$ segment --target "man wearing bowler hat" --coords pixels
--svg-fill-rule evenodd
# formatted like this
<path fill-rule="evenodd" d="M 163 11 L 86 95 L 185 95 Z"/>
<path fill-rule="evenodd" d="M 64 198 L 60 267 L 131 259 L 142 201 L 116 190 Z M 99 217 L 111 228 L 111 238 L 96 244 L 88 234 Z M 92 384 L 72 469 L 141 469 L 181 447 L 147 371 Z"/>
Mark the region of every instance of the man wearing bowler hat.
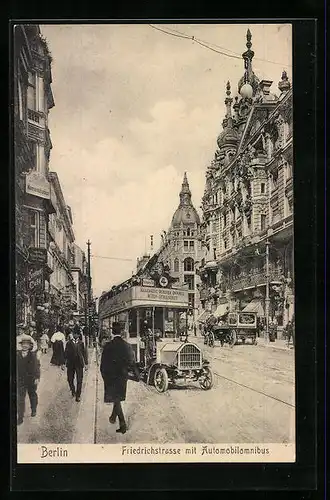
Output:
<path fill-rule="evenodd" d="M 112 340 L 106 343 L 102 352 L 100 368 L 101 373 L 104 383 L 104 403 L 113 403 L 113 408 L 112 413 L 109 418 L 109 422 L 113 424 L 116 422 L 117 416 L 119 421 L 119 427 L 116 432 L 125 434 L 127 430 L 127 426 L 121 404 L 126 398 L 126 394 L 128 375 L 130 369 L 134 370 L 135 379 L 139 381 L 139 375 L 135 363 L 134 354 L 132 348 L 123 338 L 123 330 L 119 322 L 112 323 Z"/>

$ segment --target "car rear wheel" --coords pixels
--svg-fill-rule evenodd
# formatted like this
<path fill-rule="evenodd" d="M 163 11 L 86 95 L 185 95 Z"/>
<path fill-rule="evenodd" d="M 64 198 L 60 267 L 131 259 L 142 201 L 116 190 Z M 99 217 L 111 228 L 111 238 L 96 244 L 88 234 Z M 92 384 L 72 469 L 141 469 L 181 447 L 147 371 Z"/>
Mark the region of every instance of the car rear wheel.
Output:
<path fill-rule="evenodd" d="M 233 347 L 235 344 L 237 340 L 236 330 L 235 332 L 235 330 L 231 330 L 230 334 L 230 338 L 229 343 L 230 347 Z"/>
<path fill-rule="evenodd" d="M 200 378 L 199 381 L 200 387 L 204 390 L 209 390 L 212 388 L 214 381 L 213 373 L 209 367 L 205 367 L 203 370 L 203 374 Z"/>
<path fill-rule="evenodd" d="M 154 385 L 157 391 L 160 393 L 166 392 L 167 391 L 169 382 L 167 372 L 164 368 L 157 368 L 155 372 L 154 379 Z"/>
<path fill-rule="evenodd" d="M 208 345 L 211 347 L 214 347 L 215 339 L 213 332 L 212 331 L 209 335 L 208 341 Z"/>

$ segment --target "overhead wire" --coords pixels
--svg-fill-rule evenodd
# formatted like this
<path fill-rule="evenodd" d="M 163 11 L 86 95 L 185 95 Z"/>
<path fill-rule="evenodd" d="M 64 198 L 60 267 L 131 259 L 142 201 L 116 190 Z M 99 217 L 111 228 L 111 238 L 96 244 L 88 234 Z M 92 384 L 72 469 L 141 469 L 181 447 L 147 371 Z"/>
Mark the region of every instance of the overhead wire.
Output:
<path fill-rule="evenodd" d="M 113 257 L 107 256 L 101 256 L 93 254 L 91 254 L 91 257 L 103 259 L 116 260 L 123 261 L 134 262 L 134 259 L 124 258 Z"/>
<path fill-rule="evenodd" d="M 182 32 L 180 32 L 171 28 L 167 28 L 167 30 L 162 29 L 151 24 L 149 24 L 150 27 L 157 30 L 162 32 L 168 35 L 174 36 L 179 38 L 188 39 L 208 49 L 225 56 L 236 59 L 242 59 L 241 55 L 229 49 L 220 46 L 216 44 L 199 39 L 194 36 L 190 36 Z M 255 57 L 254 59 L 256 60 L 265 62 L 286 67 L 291 67 L 291 65 L 282 63 L 260 58 Z M 217 50 L 212 47 L 216 47 L 223 50 Z M 233 53 L 231 54 L 227 53 L 222 51 L 225 51 Z M 172 31 L 166 31 L 170 29 Z"/>

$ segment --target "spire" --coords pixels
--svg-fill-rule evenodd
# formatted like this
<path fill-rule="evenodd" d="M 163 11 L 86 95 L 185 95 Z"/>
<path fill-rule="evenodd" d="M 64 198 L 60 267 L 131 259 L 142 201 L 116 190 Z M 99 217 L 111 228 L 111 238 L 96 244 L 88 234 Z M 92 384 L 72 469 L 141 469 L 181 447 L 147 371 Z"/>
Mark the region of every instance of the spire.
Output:
<path fill-rule="evenodd" d="M 180 206 L 187 205 L 191 205 L 191 193 L 186 173 L 185 171 L 184 175 L 181 189 L 180 194 Z"/>
<path fill-rule="evenodd" d="M 244 70 L 245 68 L 244 76 L 240 80 L 238 86 L 238 90 L 242 97 L 248 97 L 250 98 L 256 94 L 259 84 L 259 80 L 254 73 L 252 69 L 252 60 L 254 56 L 254 52 L 252 49 L 251 51 L 252 43 L 251 41 L 252 37 L 250 30 L 248 28 L 246 36 L 247 41 L 246 44 L 247 49 L 242 55 L 244 62 Z M 240 92 L 243 86 L 243 94 Z"/>
<path fill-rule="evenodd" d="M 254 56 L 254 52 L 252 49 L 251 51 L 252 43 L 251 41 L 252 37 L 250 30 L 248 28 L 246 37 L 247 41 L 246 46 L 248 50 L 243 53 L 242 56 L 244 60 L 244 62 L 246 73 L 245 73 L 248 78 L 249 74 L 252 70 L 252 60 Z M 246 80 L 247 83 L 250 80 Z"/>
<path fill-rule="evenodd" d="M 231 108 L 231 107 L 233 100 L 230 96 L 231 96 L 231 88 L 230 83 L 228 80 L 226 87 L 226 93 L 227 97 L 225 98 L 226 112 L 226 118 L 228 119 L 232 117 Z"/>

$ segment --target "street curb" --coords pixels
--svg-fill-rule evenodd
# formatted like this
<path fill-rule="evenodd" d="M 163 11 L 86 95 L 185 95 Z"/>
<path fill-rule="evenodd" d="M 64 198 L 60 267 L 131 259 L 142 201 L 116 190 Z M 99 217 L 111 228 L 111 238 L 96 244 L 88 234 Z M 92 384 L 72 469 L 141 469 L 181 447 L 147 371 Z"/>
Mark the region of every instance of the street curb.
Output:
<path fill-rule="evenodd" d="M 292 347 L 282 347 L 274 345 L 266 345 L 262 343 L 257 343 L 257 346 L 264 347 L 262 348 L 267 348 L 271 349 L 284 351 L 289 352 L 294 351 L 294 348 Z"/>
<path fill-rule="evenodd" d="M 78 414 L 76 421 L 76 428 L 72 440 L 72 444 L 94 444 L 94 417 L 95 405 L 97 404 L 95 387 L 96 381 L 96 353 L 94 348 L 89 363 L 86 381 L 83 391 Z M 90 398 L 86 398 L 87 394 L 92 396 Z"/>

